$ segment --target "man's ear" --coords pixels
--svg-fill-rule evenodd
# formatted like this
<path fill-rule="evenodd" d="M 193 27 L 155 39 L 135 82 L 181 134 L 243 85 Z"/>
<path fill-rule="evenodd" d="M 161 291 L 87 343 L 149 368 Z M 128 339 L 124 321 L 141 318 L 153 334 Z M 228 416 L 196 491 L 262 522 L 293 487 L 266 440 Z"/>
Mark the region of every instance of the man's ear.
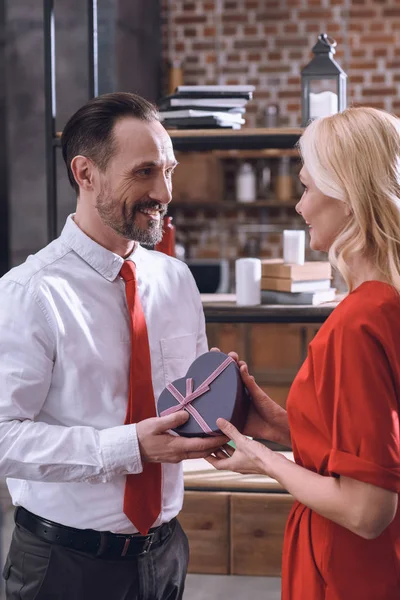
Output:
<path fill-rule="evenodd" d="M 86 191 L 94 191 L 94 178 L 96 170 L 96 167 L 92 161 L 86 157 L 81 155 L 76 155 L 71 162 L 71 170 L 74 176 L 76 182 L 80 188 Z"/>

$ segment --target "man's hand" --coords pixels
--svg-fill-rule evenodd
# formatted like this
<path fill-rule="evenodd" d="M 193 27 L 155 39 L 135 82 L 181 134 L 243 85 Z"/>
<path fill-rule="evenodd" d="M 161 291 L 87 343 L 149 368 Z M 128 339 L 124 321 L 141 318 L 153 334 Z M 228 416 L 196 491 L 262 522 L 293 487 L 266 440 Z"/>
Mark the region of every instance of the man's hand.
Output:
<path fill-rule="evenodd" d="M 227 442 L 227 438 L 221 435 L 204 438 L 186 438 L 169 434 L 168 430 L 172 429 L 184 424 L 190 416 L 186 411 L 182 410 L 173 414 L 162 417 L 156 417 L 143 420 L 136 425 L 137 432 L 141 457 L 144 462 L 178 463 L 185 459 L 204 458 L 208 456 L 218 448 L 222 446 Z"/>
<path fill-rule="evenodd" d="M 228 357 L 229 356 L 232 358 L 237 362 L 239 361 L 239 357 L 237 353 L 233 351 L 232 351 L 228 353 Z M 220 348 L 214 347 L 209 351 L 214 352 L 221 352 Z"/>

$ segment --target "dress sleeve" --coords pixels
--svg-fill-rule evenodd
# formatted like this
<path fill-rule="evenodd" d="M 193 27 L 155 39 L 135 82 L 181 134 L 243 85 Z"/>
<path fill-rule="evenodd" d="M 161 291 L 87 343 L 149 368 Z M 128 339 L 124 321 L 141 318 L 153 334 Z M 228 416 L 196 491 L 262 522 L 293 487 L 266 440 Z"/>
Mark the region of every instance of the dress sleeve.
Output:
<path fill-rule="evenodd" d="M 397 304 L 394 311 L 391 307 L 379 307 L 371 313 L 368 319 L 360 315 L 353 315 L 334 330 L 332 343 L 325 358 L 331 357 L 332 363 L 330 367 L 333 403 L 332 424 L 332 448 L 329 456 L 328 469 L 332 475 L 342 475 L 400 493 L 400 449 L 399 416 L 400 316 Z"/>

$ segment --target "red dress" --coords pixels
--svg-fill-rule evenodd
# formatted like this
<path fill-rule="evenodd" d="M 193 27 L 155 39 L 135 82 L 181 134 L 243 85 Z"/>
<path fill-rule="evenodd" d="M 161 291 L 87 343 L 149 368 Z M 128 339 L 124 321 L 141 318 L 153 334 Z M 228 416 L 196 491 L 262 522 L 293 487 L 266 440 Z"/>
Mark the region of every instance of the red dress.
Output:
<path fill-rule="evenodd" d="M 364 282 L 342 301 L 323 325 L 309 346 L 308 356 L 292 385 L 287 404 L 295 460 L 297 464 L 325 476 L 345 476 L 389 490 L 400 493 L 400 441 L 399 424 L 400 402 L 400 297 L 392 286 L 376 281 Z M 375 540 L 366 540 L 316 513 L 299 502 L 295 502 L 286 527 L 283 556 L 282 600 L 400 600 L 400 506 L 392 524 Z"/>

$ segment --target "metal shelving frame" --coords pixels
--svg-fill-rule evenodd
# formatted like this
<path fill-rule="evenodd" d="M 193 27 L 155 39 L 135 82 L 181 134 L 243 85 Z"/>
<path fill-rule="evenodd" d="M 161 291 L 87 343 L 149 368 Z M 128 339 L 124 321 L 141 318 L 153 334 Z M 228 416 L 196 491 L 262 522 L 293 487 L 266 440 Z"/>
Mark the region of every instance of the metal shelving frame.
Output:
<path fill-rule="evenodd" d="M 49 243 L 58 235 L 57 210 L 57 149 L 60 145 L 60 140 L 56 132 L 57 104 L 56 100 L 55 31 L 55 0 L 43 0 L 44 28 L 44 59 L 45 91 L 45 135 L 46 157 L 46 191 L 47 213 L 47 233 Z M 88 54 L 88 99 L 98 96 L 98 40 L 97 31 L 98 27 L 97 10 L 97 0 L 86 0 L 87 8 Z"/>
<path fill-rule="evenodd" d="M 10 226 L 9 203 L 9 186 L 8 163 L 8 146 L 7 123 L 7 97 L 6 74 L 6 43 L 7 39 L 6 30 L 6 0 L 0 0 L 0 80 L 2 89 L 2 93 L 0 99 L 0 277 L 10 269 Z"/>

